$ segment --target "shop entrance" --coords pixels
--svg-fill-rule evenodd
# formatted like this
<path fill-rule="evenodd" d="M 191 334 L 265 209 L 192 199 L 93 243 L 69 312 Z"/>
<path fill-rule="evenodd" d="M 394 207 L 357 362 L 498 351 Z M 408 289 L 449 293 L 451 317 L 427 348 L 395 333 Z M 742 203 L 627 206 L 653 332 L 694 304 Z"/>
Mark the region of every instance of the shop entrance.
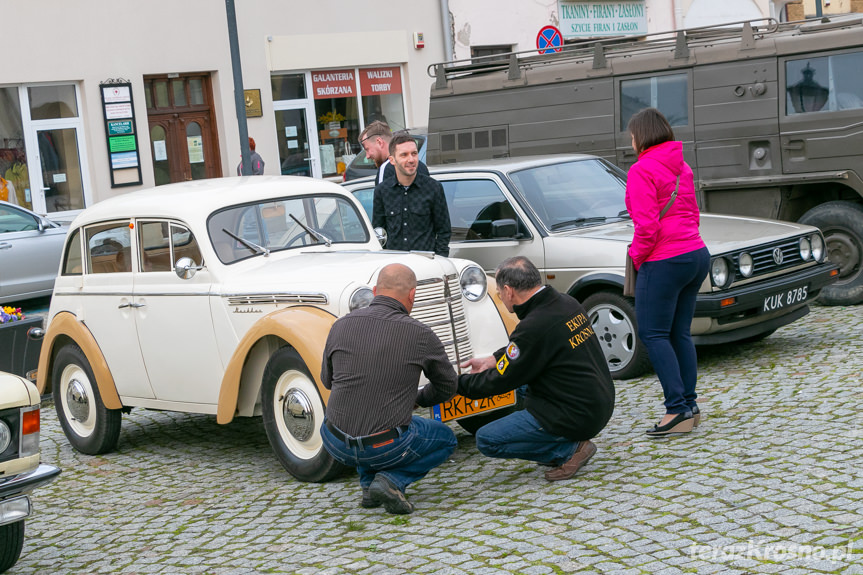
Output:
<path fill-rule="evenodd" d="M 221 163 L 218 145 L 218 135 L 212 109 L 212 89 L 209 75 L 175 75 L 145 77 L 145 93 L 155 181 L 156 185 L 201 179 L 221 177 Z"/>

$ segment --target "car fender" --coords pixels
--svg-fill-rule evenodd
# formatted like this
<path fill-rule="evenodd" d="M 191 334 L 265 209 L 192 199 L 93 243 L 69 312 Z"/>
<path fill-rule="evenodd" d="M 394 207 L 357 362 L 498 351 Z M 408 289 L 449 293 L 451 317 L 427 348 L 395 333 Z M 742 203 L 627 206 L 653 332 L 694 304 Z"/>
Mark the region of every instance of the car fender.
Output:
<path fill-rule="evenodd" d="M 330 329 L 337 318 L 328 312 L 312 306 L 296 306 L 274 312 L 262 318 L 249 329 L 238 344 L 229 362 L 221 383 L 217 409 L 217 423 L 222 424 L 230 423 L 237 412 L 241 381 L 246 361 L 252 350 L 260 340 L 270 337 L 275 337 L 284 341 L 298 352 L 309 370 L 321 395 L 322 401 L 326 405 L 329 393 L 320 380 L 321 363 L 326 342 Z"/>
<path fill-rule="evenodd" d="M 489 290 L 488 294 L 494 303 L 503 322 L 507 335 L 511 334 L 519 322 L 518 317 L 513 313 L 508 311 L 495 290 Z"/>
<path fill-rule="evenodd" d="M 580 301 L 587 297 L 579 297 L 579 295 L 586 292 L 589 295 L 597 291 L 601 291 L 596 287 L 613 287 L 622 290 L 624 282 L 624 276 L 621 274 L 607 273 L 594 273 L 583 276 L 573 283 L 566 292 Z"/>
<path fill-rule="evenodd" d="M 119 409 L 123 407 L 112 375 L 105 359 L 94 337 L 87 327 L 73 314 L 69 312 L 60 312 L 51 319 L 44 337 L 38 364 L 37 387 L 40 394 L 52 391 L 51 371 L 53 364 L 54 348 L 60 338 L 69 338 L 81 348 L 93 372 L 103 403 L 107 409 Z"/>

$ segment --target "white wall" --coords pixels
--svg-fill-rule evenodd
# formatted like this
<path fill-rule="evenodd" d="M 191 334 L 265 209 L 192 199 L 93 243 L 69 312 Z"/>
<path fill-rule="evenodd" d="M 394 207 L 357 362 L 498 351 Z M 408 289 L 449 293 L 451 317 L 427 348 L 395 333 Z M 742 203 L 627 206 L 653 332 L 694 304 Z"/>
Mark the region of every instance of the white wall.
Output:
<path fill-rule="evenodd" d="M 214 0 L 149 0 L 145 3 L 110 0 L 0 0 L 4 46 L 15 47 L 0 64 L 0 86 L 44 82 L 77 82 L 81 86 L 91 188 L 90 204 L 137 187 L 111 189 L 99 83 L 109 78 L 132 81 L 144 186 L 154 185 L 142 77 L 153 74 L 204 72 L 211 73 L 223 175 L 234 175 L 240 152 L 225 4 Z M 245 89 L 261 89 L 263 117 L 248 119 L 248 128 L 265 160 L 268 173 L 280 173 L 270 85 L 271 62 L 290 62 L 298 71 L 318 67 L 347 67 L 364 64 L 359 55 L 375 53 L 382 63 L 403 63 L 408 124 L 427 125 L 429 92 L 432 81 L 426 74 L 427 66 L 445 59 L 440 4 L 437 0 L 413 0 L 408 4 L 394 0 L 316 0 L 308 3 L 295 0 L 235 0 Z M 280 39 L 302 36 L 302 42 L 290 44 L 290 55 L 277 51 Z M 425 49 L 413 49 L 413 32 L 424 32 Z"/>

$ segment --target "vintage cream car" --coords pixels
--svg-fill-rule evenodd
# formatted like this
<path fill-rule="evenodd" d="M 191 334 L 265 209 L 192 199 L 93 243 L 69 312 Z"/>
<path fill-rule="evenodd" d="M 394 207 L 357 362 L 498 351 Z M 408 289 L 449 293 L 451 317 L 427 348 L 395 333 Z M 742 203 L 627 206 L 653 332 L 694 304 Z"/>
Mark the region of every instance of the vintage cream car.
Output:
<path fill-rule="evenodd" d="M 579 299 L 587 309 L 604 350 L 611 374 L 618 379 L 635 378 L 651 368 L 647 352 L 637 335 L 634 301 L 621 295 L 627 245 L 632 241 L 633 227 L 624 203 L 626 175 L 622 170 L 595 156 L 572 154 L 497 159 L 429 167 L 432 176 L 443 185 L 453 227 L 449 254 L 478 262 L 489 273 L 506 257 L 521 255 L 529 258 L 540 270 L 548 284 Z M 699 292 L 691 334 L 697 344 L 715 344 L 760 339 L 809 312 L 808 303 L 837 278 L 838 267 L 828 262 L 823 236 L 816 227 L 795 223 L 702 213 L 700 231 L 711 254 L 711 269 Z M 373 182 L 365 178 L 344 184 L 371 213 Z"/>
<path fill-rule="evenodd" d="M 337 318 L 371 302 L 371 289 L 382 266 L 398 261 L 414 269 L 419 282 L 413 316 L 431 327 L 442 340 L 454 365 L 474 355 L 486 355 L 505 345 L 508 335 L 496 303 L 488 296 L 485 273 L 473 262 L 419 253 L 384 251 L 359 203 L 339 185 L 306 178 L 277 176 L 215 179 L 164 186 L 111 198 L 86 209 L 72 222 L 51 303 L 38 371 L 38 390 L 53 393 L 59 421 L 72 446 L 87 454 L 112 451 L 118 443 L 122 411 L 136 407 L 216 415 L 218 423 L 227 423 L 237 416 L 261 416 L 272 447 L 284 467 L 299 480 L 323 481 L 342 470 L 322 448 L 319 432 L 329 394 L 320 381 L 322 351 L 330 328 Z M 465 402 L 443 410 L 451 419 L 474 412 Z"/>
<path fill-rule="evenodd" d="M 25 521 L 32 511 L 29 495 L 33 490 L 53 481 L 61 471 L 56 467 L 40 463 L 40 397 L 34 385 L 22 377 L 0 371 L 0 573 L 5 572 L 17 562 L 22 550 L 25 531 Z"/>

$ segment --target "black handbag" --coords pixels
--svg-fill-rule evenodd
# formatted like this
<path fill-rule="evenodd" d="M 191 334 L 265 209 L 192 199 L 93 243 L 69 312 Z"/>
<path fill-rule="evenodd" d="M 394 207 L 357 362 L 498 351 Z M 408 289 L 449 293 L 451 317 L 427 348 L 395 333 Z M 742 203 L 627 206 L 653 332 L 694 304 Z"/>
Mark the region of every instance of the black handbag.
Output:
<path fill-rule="evenodd" d="M 634 266 L 634 262 L 629 254 L 631 243 L 627 246 L 625 266 L 625 272 L 623 288 L 623 295 L 627 297 L 634 297 L 635 293 L 635 287 L 637 276 L 637 271 Z M 670 208 L 676 198 L 679 186 L 680 177 L 678 175 L 675 188 L 669 200 L 660 213 L 659 218 L 661 220 Z"/>

